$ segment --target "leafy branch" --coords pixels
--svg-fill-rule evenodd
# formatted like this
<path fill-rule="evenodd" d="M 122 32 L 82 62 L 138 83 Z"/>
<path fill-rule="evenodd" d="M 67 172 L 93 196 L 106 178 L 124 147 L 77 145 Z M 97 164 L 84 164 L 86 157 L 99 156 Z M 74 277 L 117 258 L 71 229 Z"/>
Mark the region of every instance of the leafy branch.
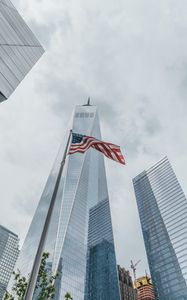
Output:
<path fill-rule="evenodd" d="M 51 275 L 47 267 L 47 260 L 49 257 L 49 253 L 45 252 L 44 251 L 41 262 L 37 281 L 35 291 L 35 295 L 37 300 L 40 300 L 53 299 L 55 295 L 55 281 L 60 275 L 59 271 L 58 273 L 57 271 L 56 275 Z M 10 294 L 7 290 L 4 295 L 3 300 L 24 300 L 24 298 L 28 284 L 28 280 L 26 277 L 22 276 L 19 270 L 17 271 L 19 272 L 13 272 L 14 279 L 14 283 Z M 68 300 L 73 300 L 73 299 L 69 293 L 66 293 L 65 298 L 63 299 Z"/>

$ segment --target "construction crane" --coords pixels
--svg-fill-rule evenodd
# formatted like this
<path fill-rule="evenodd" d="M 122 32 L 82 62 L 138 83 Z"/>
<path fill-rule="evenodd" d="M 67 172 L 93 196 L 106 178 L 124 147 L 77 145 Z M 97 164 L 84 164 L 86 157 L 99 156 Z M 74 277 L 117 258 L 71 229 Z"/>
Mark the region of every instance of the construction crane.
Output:
<path fill-rule="evenodd" d="M 131 268 L 133 271 L 134 278 L 134 282 L 136 282 L 136 266 L 142 261 L 140 260 L 138 261 L 134 264 L 132 260 L 131 261 Z"/>

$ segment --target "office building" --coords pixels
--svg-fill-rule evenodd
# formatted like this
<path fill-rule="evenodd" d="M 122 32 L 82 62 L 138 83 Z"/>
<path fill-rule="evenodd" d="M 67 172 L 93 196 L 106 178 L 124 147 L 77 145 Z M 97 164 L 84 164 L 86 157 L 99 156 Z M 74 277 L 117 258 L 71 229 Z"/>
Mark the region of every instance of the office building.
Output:
<path fill-rule="evenodd" d="M 132 279 L 130 275 L 130 272 L 124 268 L 123 268 L 118 265 L 118 272 L 120 288 L 121 296 L 121 300 L 137 300 L 137 296 L 136 291 L 134 288 L 134 285 Z"/>
<path fill-rule="evenodd" d="M 151 278 L 147 276 L 142 276 L 144 277 L 139 278 L 135 281 L 135 285 L 137 292 L 137 300 L 155 300 L 155 296 L 152 284 L 152 282 Z"/>
<path fill-rule="evenodd" d="M 156 299 L 163 300 L 187 300 L 187 200 L 185 196 L 168 159 L 167 156 L 147 171 L 144 171 L 139 175 L 133 179 L 134 188 L 138 207 L 141 224 L 146 250 L 154 288 L 155 289 Z"/>
<path fill-rule="evenodd" d="M 17 235 L 12 232 L 1 225 L 0 226 L 0 300 L 3 298 L 3 295 L 6 289 L 11 275 L 17 259 L 18 257 L 19 252 L 18 245 L 19 240 Z"/>
<path fill-rule="evenodd" d="M 61 278 L 57 283 L 57 290 L 56 299 L 63 299 L 67 291 L 75 300 L 85 300 L 87 287 L 91 288 L 93 293 L 97 293 L 101 289 L 96 284 L 95 291 L 92 289 L 93 285 L 86 275 L 86 269 L 93 264 L 93 259 L 100 260 L 101 264 L 110 270 L 111 282 L 113 289 L 107 300 L 119 300 L 119 289 L 117 277 L 117 270 L 113 238 L 108 193 L 103 154 L 93 149 L 89 149 L 85 154 L 76 153 L 67 157 L 65 168 L 63 172 L 58 191 L 54 211 L 52 217 L 45 247 L 45 251 L 49 252 L 52 265 L 52 272 L 56 272 L 59 267 L 60 261 Z M 69 130 L 73 128 L 73 132 L 93 136 L 101 140 L 99 115 L 96 107 L 88 104 L 81 106 L 76 106 L 74 113 L 62 145 L 60 149 L 37 208 L 18 260 L 17 266 L 21 271 L 23 275 L 28 275 L 31 271 L 36 253 L 42 229 L 53 191 L 62 158 L 69 134 Z M 94 227 L 94 217 L 96 222 L 108 226 L 107 230 L 104 234 L 102 227 Z M 94 277 L 98 273 L 97 270 L 90 269 Z M 99 300 L 106 300 L 103 294 Z M 95 228 L 99 228 L 99 232 L 95 232 Z M 103 278 L 103 282 L 106 282 L 106 278 Z M 84 286 L 87 280 L 88 286 Z"/>
<path fill-rule="evenodd" d="M 1 102 L 9 98 L 9 97 L 13 92 L 26 75 L 42 55 L 44 51 L 42 47 L 32 32 L 17 11 L 13 5 L 10 0 L 0 0 L 0 102 Z"/>
<path fill-rule="evenodd" d="M 108 198 L 106 198 L 90 209 L 89 218 L 88 241 L 87 264 L 85 296 L 84 300 L 98 300 L 96 299 L 120 300 L 119 286 L 115 253 L 113 235 L 109 203 Z"/>

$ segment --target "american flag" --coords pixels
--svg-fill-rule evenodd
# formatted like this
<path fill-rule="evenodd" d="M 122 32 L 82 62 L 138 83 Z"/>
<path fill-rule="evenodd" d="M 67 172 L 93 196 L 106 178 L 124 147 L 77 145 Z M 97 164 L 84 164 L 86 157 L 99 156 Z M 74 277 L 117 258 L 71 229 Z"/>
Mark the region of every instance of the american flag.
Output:
<path fill-rule="evenodd" d="M 125 164 L 125 160 L 121 152 L 120 147 L 111 143 L 101 141 L 93 137 L 75 133 L 72 133 L 72 140 L 69 152 L 70 155 L 76 153 L 76 152 L 83 153 L 89 149 L 90 147 L 95 149 L 101 152 L 107 157 L 118 162 L 122 164 Z"/>

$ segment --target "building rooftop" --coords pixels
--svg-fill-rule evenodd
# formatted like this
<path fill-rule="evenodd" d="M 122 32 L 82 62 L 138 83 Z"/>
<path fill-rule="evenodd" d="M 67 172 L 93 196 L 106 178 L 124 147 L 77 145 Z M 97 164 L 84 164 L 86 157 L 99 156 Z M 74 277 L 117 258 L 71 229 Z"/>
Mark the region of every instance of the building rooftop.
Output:
<path fill-rule="evenodd" d="M 0 229 L 1 229 L 13 235 L 18 238 L 18 235 L 11 231 L 5 227 L 1 225 L 0 224 Z"/>

